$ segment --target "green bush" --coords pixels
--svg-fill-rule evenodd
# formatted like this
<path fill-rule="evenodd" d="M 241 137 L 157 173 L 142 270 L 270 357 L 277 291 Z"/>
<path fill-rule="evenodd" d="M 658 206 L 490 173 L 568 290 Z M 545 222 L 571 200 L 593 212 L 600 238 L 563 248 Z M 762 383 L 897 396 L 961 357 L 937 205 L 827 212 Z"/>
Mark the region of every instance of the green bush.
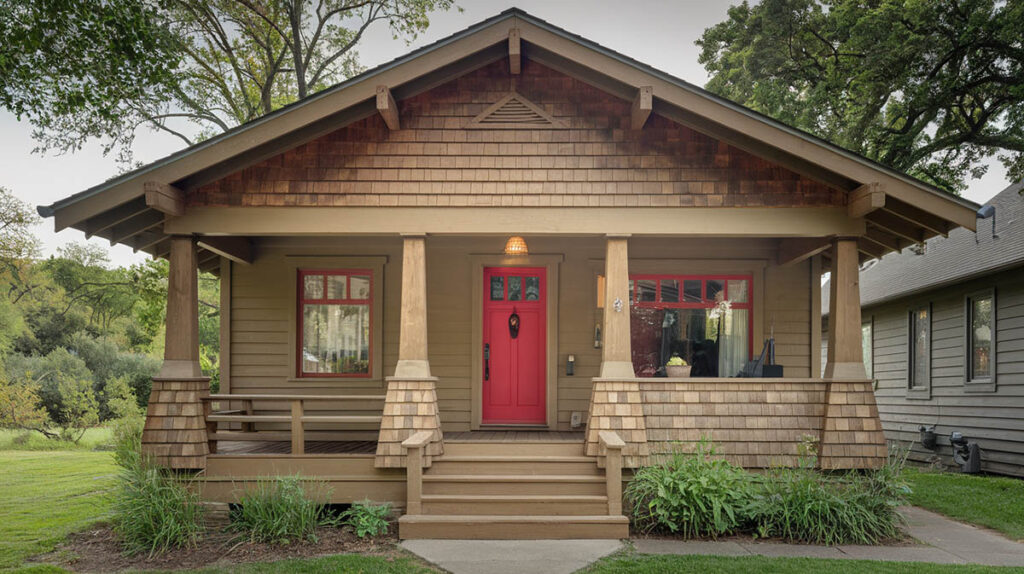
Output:
<path fill-rule="evenodd" d="M 115 421 L 111 424 L 113 450 L 115 462 L 123 469 L 129 469 L 136 465 L 141 464 L 141 440 L 145 419 L 141 413 L 127 415 Z"/>
<path fill-rule="evenodd" d="M 749 506 L 752 501 L 756 477 L 724 460 L 712 458 L 715 452 L 707 441 L 700 441 L 692 454 L 676 453 L 665 463 L 640 469 L 626 488 L 626 497 L 630 504 L 634 525 L 643 532 L 659 531 L 677 533 L 687 537 L 716 537 L 733 532 L 745 526 Z"/>
<path fill-rule="evenodd" d="M 146 553 L 152 556 L 176 547 L 186 547 L 195 545 L 203 529 L 202 510 L 197 494 L 172 473 L 150 464 L 139 456 L 130 456 L 121 472 L 114 500 L 113 529 L 119 537 L 125 551 L 130 554 Z"/>
<path fill-rule="evenodd" d="M 390 503 L 375 504 L 368 500 L 365 500 L 354 504 L 340 515 L 340 519 L 346 526 L 350 527 L 359 538 L 376 537 L 387 534 L 392 510 Z"/>
<path fill-rule="evenodd" d="M 307 496 L 298 477 L 280 477 L 273 480 L 259 482 L 254 489 L 242 495 L 238 506 L 231 511 L 231 528 L 245 535 L 252 541 L 287 544 L 294 540 L 315 540 L 316 529 L 321 526 L 337 525 L 337 520 L 327 514 L 325 504 Z"/>
<path fill-rule="evenodd" d="M 655 531 L 677 533 L 687 537 L 714 537 L 737 532 L 750 532 L 759 537 L 777 537 L 792 541 L 820 544 L 873 544 L 900 536 L 901 518 L 896 508 L 904 503 L 909 490 L 901 475 L 906 453 L 895 449 L 887 465 L 874 471 L 839 474 L 817 471 L 813 443 L 801 447 L 801 463 L 794 469 L 775 469 L 764 475 L 754 475 L 724 461 L 711 458 L 714 453 L 706 441 L 701 441 L 693 455 L 676 453 L 666 463 L 641 469 L 626 489 L 626 498 L 631 505 L 634 527 L 643 532 Z"/>
<path fill-rule="evenodd" d="M 900 519 L 893 500 L 883 496 L 871 486 L 872 481 L 868 475 L 849 474 L 841 476 L 826 475 L 806 468 L 774 470 L 763 482 L 762 489 L 750 511 L 758 536 L 782 538 L 786 540 L 825 545 L 848 544 L 873 544 L 899 536 Z"/>

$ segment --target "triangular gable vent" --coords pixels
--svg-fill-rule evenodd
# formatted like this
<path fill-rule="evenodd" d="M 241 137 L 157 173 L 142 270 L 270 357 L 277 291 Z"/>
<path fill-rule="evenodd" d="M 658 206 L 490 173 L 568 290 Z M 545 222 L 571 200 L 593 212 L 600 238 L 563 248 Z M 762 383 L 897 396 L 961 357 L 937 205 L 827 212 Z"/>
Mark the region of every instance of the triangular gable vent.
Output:
<path fill-rule="evenodd" d="M 470 121 L 466 128 L 505 129 L 566 129 L 566 125 L 516 92 L 511 92 Z"/>

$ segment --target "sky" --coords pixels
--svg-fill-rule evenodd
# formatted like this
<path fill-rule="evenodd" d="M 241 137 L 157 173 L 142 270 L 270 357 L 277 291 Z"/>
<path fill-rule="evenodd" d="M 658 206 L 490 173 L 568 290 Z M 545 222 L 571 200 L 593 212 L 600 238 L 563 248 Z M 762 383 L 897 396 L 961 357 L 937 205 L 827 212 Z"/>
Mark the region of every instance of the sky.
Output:
<path fill-rule="evenodd" d="M 394 39 L 386 24 L 382 23 L 369 29 L 358 47 L 361 64 L 369 68 L 459 31 L 506 9 L 515 6 L 551 23 L 668 73 L 698 85 L 704 85 L 709 76 L 698 62 L 699 49 L 694 43 L 705 29 L 725 19 L 730 2 L 716 0 L 654 1 L 650 0 L 614 1 L 578 0 L 521 0 L 517 2 L 485 0 L 457 0 L 463 11 L 453 10 L 432 15 L 430 27 L 412 42 Z M 48 204 L 108 179 L 120 172 L 113 156 L 104 157 L 99 143 L 91 143 L 76 153 L 61 155 L 42 155 L 31 152 L 35 146 L 30 125 L 20 122 L 10 113 L 0 110 L 0 185 L 13 191 L 16 196 L 33 205 Z M 165 156 L 183 147 L 182 141 L 169 135 L 141 129 L 135 141 L 134 158 L 147 163 Z M 971 181 L 964 196 L 982 204 L 1008 185 L 1005 169 L 994 159 L 984 179 Z M 43 243 L 43 253 L 47 256 L 66 243 L 85 241 L 84 234 L 71 228 L 56 234 L 51 219 L 43 222 L 35 232 Z M 110 247 L 111 263 L 122 265 L 143 260 L 145 255 L 123 246 Z M 93 237 L 92 242 L 109 247 L 108 241 Z"/>

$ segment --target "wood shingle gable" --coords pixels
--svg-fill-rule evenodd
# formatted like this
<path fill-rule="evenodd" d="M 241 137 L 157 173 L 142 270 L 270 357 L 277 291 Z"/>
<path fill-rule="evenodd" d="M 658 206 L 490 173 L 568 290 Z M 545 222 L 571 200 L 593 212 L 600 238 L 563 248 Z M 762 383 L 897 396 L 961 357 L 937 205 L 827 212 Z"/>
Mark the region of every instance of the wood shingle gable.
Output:
<path fill-rule="evenodd" d="M 846 193 L 654 114 L 641 131 L 632 129 L 631 104 L 584 82 L 528 60 L 523 63 L 516 92 L 508 93 L 509 66 L 503 59 L 399 103 L 402 131 L 389 131 L 380 116 L 369 117 L 190 192 L 189 206 L 608 206 L 637 207 L 656 206 L 737 207 L 843 206 Z M 518 108 L 524 122 L 484 121 L 512 102 L 530 103 Z"/>

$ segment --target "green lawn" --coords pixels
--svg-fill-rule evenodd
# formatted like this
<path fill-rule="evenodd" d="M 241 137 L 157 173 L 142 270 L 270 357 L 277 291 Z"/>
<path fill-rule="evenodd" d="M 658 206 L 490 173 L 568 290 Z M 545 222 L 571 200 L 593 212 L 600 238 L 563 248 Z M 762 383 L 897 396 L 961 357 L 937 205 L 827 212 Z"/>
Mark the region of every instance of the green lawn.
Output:
<path fill-rule="evenodd" d="M 86 429 L 81 440 L 77 443 L 72 443 L 48 439 L 37 432 L 4 429 L 0 429 L 0 451 L 16 450 L 21 451 L 45 451 L 68 450 L 88 451 L 93 450 L 104 450 L 110 448 L 111 440 L 111 429 L 105 427 Z"/>
<path fill-rule="evenodd" d="M 909 503 L 961 521 L 992 528 L 1015 540 L 1024 540 L 1024 480 L 1013 478 L 928 472 L 915 469 L 907 469 L 906 474 L 913 490 Z"/>
<path fill-rule="evenodd" d="M 0 518 L 0 570 L 18 566 L 29 556 L 50 551 L 69 533 L 78 530 L 107 515 L 109 502 L 105 494 L 112 488 L 116 471 L 110 452 L 68 451 L 0 451 Z"/>
<path fill-rule="evenodd" d="M 664 572 L 714 574 L 809 574 L 823 572 L 834 574 L 993 574 L 1024 573 L 1024 569 L 976 566 L 842 560 L 803 558 L 773 558 L 757 556 L 731 557 L 709 556 L 676 556 L 620 555 L 603 559 L 582 572 L 589 574 L 659 574 Z"/>

